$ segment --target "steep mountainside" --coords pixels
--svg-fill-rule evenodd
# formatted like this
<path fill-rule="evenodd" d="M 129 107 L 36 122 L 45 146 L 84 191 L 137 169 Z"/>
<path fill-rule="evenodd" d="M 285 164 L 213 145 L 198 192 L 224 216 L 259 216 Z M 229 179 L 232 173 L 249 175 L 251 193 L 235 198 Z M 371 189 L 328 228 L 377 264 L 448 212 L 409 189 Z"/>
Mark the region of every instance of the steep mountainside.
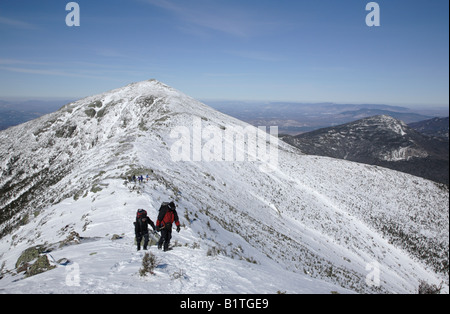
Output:
<path fill-rule="evenodd" d="M 421 133 L 425 134 L 429 136 L 441 137 L 449 139 L 449 117 L 445 118 L 435 118 L 428 120 L 413 123 L 409 124 L 410 127 Z"/>
<path fill-rule="evenodd" d="M 421 280 L 434 284 L 445 280 L 448 293 L 449 190 L 430 181 L 386 169 L 329 158 L 303 155 L 296 149 L 240 121 L 224 115 L 157 81 L 152 80 L 133 84 L 69 104 L 52 114 L 0 132 L 0 211 L 1 215 L 0 262 L 0 292 L 44 292 L 49 293 L 136 292 L 144 290 L 150 293 L 172 292 L 179 293 L 328 293 L 332 292 L 415 293 Z M 166 254 L 151 247 L 158 260 L 154 276 L 138 276 L 143 254 L 133 247 L 133 223 L 137 208 L 144 208 L 155 221 L 161 202 L 175 199 L 183 228 L 172 236 L 174 249 Z M 46 272 L 30 277 L 31 270 L 43 259 Z M 128 182 L 133 175 L 150 175 L 143 183 Z"/>
<path fill-rule="evenodd" d="M 293 137 L 287 136 L 282 139 L 298 148 L 306 154 L 332 157 L 373 165 L 377 165 L 415 175 L 441 183 L 449 184 L 449 149 L 448 140 L 428 137 L 414 130 L 401 121 L 388 116 L 382 115 L 364 119 L 334 127 L 322 129 Z"/>

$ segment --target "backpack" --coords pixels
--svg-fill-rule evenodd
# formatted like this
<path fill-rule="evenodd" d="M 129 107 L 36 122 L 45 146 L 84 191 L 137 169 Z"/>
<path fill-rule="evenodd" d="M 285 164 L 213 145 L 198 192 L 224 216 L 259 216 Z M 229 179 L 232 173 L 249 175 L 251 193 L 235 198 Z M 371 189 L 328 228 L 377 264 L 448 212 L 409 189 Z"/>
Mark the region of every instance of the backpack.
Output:
<path fill-rule="evenodd" d="M 171 229 L 172 223 L 175 222 L 177 226 L 179 225 L 178 218 L 178 216 L 175 210 L 175 204 L 172 202 L 163 202 L 161 206 L 158 217 L 157 224 L 159 224 L 161 229 L 163 229 L 167 227 L 167 229 Z"/>
<path fill-rule="evenodd" d="M 170 203 L 168 202 L 164 202 L 161 204 L 160 211 L 164 209 L 165 210 L 169 209 L 168 208 Z"/>
<path fill-rule="evenodd" d="M 143 218 L 147 217 L 147 212 L 143 209 L 139 209 L 137 212 L 136 219 L 139 220 Z"/>

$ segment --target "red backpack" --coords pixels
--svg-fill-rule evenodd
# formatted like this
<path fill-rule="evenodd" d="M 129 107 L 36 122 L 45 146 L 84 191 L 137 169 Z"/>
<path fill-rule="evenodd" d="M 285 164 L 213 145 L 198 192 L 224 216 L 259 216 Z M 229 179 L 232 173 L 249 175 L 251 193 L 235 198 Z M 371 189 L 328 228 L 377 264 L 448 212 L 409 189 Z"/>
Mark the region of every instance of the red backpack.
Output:
<path fill-rule="evenodd" d="M 143 209 L 139 209 L 137 212 L 136 220 L 137 218 L 137 220 L 147 217 L 147 212 Z"/>

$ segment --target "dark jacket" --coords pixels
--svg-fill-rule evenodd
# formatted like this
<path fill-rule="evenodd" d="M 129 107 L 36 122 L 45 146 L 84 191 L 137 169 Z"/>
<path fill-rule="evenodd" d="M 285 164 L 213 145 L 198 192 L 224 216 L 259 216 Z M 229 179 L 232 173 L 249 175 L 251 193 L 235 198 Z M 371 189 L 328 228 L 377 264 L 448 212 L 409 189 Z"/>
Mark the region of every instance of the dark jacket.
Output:
<path fill-rule="evenodd" d="M 148 233 L 148 225 L 150 225 L 155 231 L 155 225 L 153 221 L 148 217 L 143 217 L 145 218 L 136 219 L 136 222 L 134 222 L 135 228 L 135 235 L 138 237 L 142 235 L 144 235 Z"/>

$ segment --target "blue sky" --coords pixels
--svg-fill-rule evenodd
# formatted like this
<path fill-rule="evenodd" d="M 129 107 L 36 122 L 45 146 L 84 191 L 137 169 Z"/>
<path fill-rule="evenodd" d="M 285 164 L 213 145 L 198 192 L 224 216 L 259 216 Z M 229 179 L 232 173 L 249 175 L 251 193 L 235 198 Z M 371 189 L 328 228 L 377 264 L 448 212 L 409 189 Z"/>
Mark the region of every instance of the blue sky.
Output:
<path fill-rule="evenodd" d="M 155 78 L 198 99 L 211 99 L 354 103 L 376 103 L 406 105 L 449 105 L 449 0 L 395 0 L 377 1 L 381 10 L 381 27 L 368 27 L 365 22 L 367 0 L 277 0 L 77 0 L 81 10 L 79 27 L 68 27 L 65 22 L 67 1 L 55 0 L 1 0 L 0 8 L 0 99 L 11 97 L 50 97 L 79 98 L 95 94 L 138 81 Z"/>

